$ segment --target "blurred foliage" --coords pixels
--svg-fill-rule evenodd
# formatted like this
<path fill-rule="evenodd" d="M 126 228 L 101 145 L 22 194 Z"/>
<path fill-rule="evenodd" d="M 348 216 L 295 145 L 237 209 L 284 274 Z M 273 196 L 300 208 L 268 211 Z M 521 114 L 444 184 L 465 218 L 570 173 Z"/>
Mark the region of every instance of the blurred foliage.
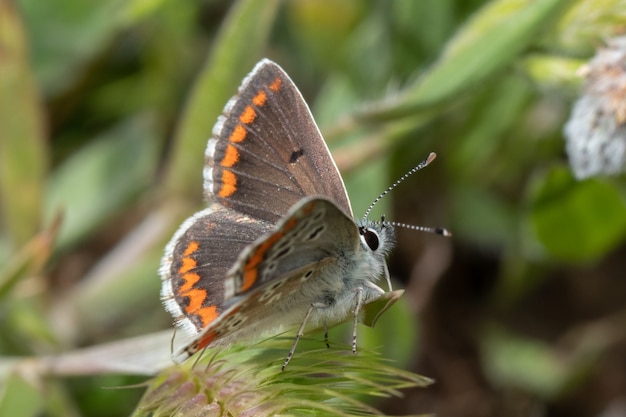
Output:
<path fill-rule="evenodd" d="M 378 348 L 402 365 L 438 381 L 432 388 L 405 392 L 405 401 L 396 399 L 379 405 L 392 414 L 435 412 L 449 416 L 497 416 L 501 415 L 592 416 L 615 410 L 624 414 L 626 385 L 626 280 L 626 189 L 623 177 L 573 180 L 564 153 L 562 129 L 582 81 L 577 71 L 604 41 L 626 27 L 625 0 L 386 0 L 198 1 L 148 0 L 54 1 L 0 0 L 0 415 L 105 416 L 130 415 L 142 390 L 101 390 L 102 386 L 125 386 L 138 381 L 87 363 L 65 369 L 17 359 L 26 356 L 34 359 L 169 328 L 170 319 L 159 304 L 158 264 L 163 248 L 180 221 L 202 205 L 201 178 L 204 148 L 218 114 L 253 64 L 266 55 L 288 72 L 308 100 L 344 176 L 357 217 L 380 191 L 434 150 L 439 156 L 435 163 L 399 187 L 374 210 L 403 223 L 447 226 L 455 234 L 451 240 L 402 230 L 390 265 L 393 277 L 407 290 L 403 299 L 359 343 Z M 87 383 L 61 377 L 80 374 Z"/>

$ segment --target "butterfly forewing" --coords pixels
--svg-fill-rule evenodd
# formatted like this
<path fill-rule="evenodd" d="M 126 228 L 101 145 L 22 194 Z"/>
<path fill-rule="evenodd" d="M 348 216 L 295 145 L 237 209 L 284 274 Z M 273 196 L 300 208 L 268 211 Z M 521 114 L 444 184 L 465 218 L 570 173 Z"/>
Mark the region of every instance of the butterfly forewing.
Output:
<path fill-rule="evenodd" d="M 293 205 L 306 196 L 324 196 L 335 202 L 346 214 L 351 215 L 351 210 L 344 185 L 336 166 L 306 104 L 294 84 L 280 67 L 267 60 L 262 60 L 244 81 L 237 95 L 229 102 L 214 129 L 213 136 L 207 148 L 205 176 L 205 192 L 208 198 L 244 214 L 275 223 L 283 217 Z"/>
<path fill-rule="evenodd" d="M 344 264 L 355 258 L 355 253 L 360 249 L 358 229 L 353 220 L 349 218 L 331 201 L 321 198 L 305 198 L 296 204 L 273 231 L 259 238 L 256 242 L 245 249 L 226 278 L 228 285 L 232 279 L 234 295 L 240 295 L 252 289 L 292 275 L 294 271 L 299 271 L 313 264 L 316 270 L 321 269 L 321 261 L 328 261 L 324 268 L 333 268 L 332 274 L 328 269 L 326 275 L 336 277 L 341 275 L 341 270 L 349 270 L 351 265 Z M 342 253 L 342 257 L 335 256 Z"/>

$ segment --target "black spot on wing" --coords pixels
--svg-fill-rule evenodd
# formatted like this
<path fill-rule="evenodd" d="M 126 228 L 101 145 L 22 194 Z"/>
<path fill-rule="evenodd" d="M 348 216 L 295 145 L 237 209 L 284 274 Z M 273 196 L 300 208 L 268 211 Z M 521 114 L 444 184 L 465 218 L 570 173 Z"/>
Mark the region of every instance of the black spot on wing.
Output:
<path fill-rule="evenodd" d="M 299 149 L 297 150 L 292 152 L 291 157 L 290 155 L 289 163 L 293 164 L 293 163 L 297 162 L 297 161 L 300 157 L 304 155 L 304 151 L 303 149 Z"/>

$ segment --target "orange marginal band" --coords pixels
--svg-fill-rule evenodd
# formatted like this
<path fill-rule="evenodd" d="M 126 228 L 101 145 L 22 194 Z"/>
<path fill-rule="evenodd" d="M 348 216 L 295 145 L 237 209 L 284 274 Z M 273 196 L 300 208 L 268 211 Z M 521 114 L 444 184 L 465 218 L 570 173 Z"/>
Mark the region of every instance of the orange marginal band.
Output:
<path fill-rule="evenodd" d="M 196 241 L 191 241 L 188 245 L 184 252 L 181 266 L 178 271 L 185 283 L 179 288 L 179 295 L 186 297 L 190 300 L 184 308 L 186 313 L 190 315 L 195 315 L 199 317 L 204 328 L 218 316 L 216 306 L 202 307 L 209 293 L 204 289 L 194 287 L 200 280 L 200 276 L 194 272 L 190 272 L 197 266 L 196 261 L 190 256 L 199 249 L 199 243 Z"/>
<path fill-rule="evenodd" d="M 256 111 L 252 106 L 247 105 L 239 117 L 240 124 L 236 125 L 229 138 L 229 143 L 241 143 L 246 139 L 247 131 L 243 125 L 249 125 L 253 123 L 257 115 Z M 222 186 L 218 194 L 220 197 L 227 198 L 233 195 L 237 189 L 237 179 L 235 174 L 230 171 L 224 170 L 222 174 Z M 237 149 L 229 144 L 226 149 L 224 157 L 220 163 L 221 166 L 230 168 L 239 162 L 240 155 Z M 265 105 L 267 98 L 265 91 L 261 90 L 252 98 L 252 103 L 258 107 Z M 276 78 L 268 88 L 275 93 L 279 90 L 282 82 L 280 78 Z"/>

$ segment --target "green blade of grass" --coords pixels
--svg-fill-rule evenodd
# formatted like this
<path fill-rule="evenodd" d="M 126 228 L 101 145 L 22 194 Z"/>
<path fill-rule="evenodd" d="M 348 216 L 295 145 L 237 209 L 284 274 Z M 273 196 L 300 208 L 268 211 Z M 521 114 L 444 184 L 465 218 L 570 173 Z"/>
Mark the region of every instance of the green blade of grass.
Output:
<path fill-rule="evenodd" d="M 41 415 L 43 410 L 44 400 L 41 390 L 34 383 L 23 376 L 15 372 L 10 375 L 8 379 L 4 381 L 2 392 L 0 392 L 0 416 L 20 416 L 25 417 Z"/>
<path fill-rule="evenodd" d="M 51 218 L 59 213 L 63 213 L 63 223 L 58 240 L 57 249 L 65 249 L 83 239 L 130 202 L 136 195 L 150 184 L 157 161 L 157 142 L 153 137 L 152 119 L 139 117 L 124 121 L 103 134 L 63 163 L 49 179 L 46 196 L 45 217 Z"/>
<path fill-rule="evenodd" d="M 0 212 L 4 218 L 0 221 L 7 229 L 10 241 L 17 246 L 21 246 L 34 236 L 41 224 L 41 202 L 44 179 L 47 167 L 47 152 L 43 122 L 39 101 L 39 96 L 28 60 L 27 43 L 20 18 L 9 2 L 2 0 L 0 4 Z"/>

